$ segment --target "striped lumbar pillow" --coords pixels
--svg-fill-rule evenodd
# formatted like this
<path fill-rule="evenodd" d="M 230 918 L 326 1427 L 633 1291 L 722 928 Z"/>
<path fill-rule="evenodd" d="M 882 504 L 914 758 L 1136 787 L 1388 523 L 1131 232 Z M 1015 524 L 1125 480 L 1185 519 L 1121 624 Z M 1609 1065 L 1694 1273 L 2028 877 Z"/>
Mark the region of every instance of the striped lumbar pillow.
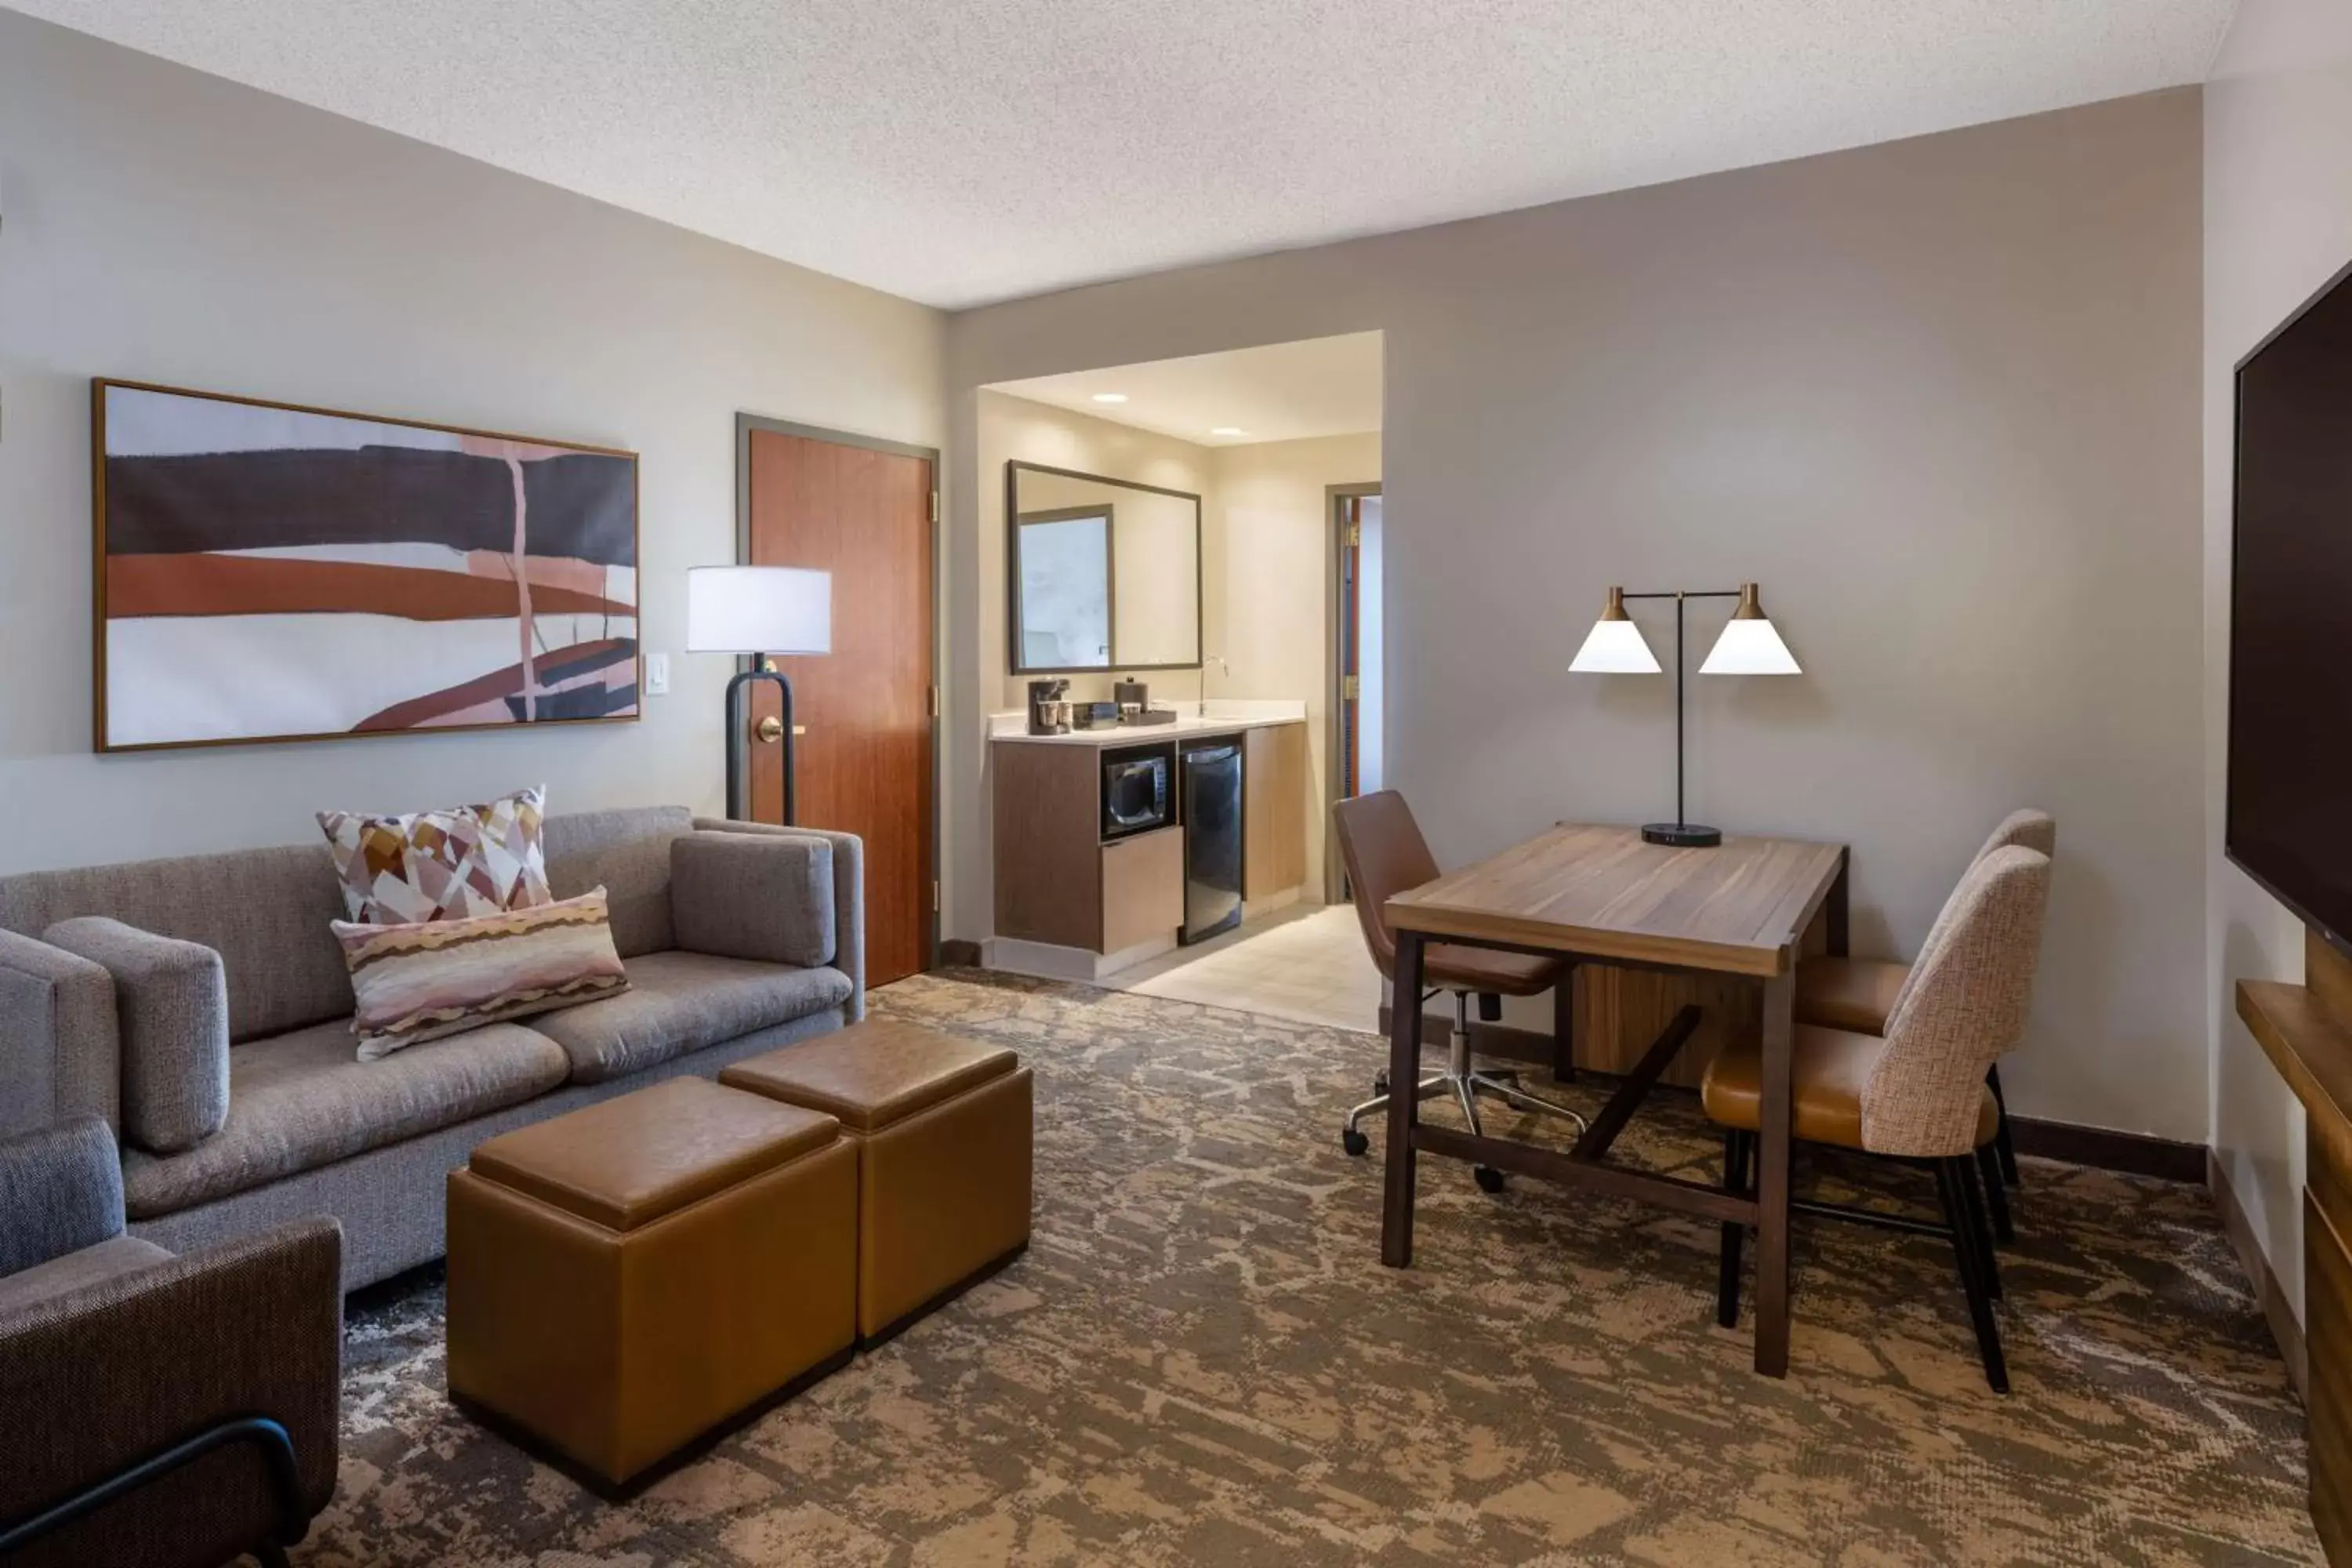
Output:
<path fill-rule="evenodd" d="M 374 1060 L 409 1045 L 460 1033 L 487 1024 L 563 1008 L 625 990 L 628 983 L 609 931 L 606 891 L 602 886 L 581 897 L 526 909 L 465 919 L 386 925 L 331 921 L 352 980 L 357 1005 L 352 1025 L 361 1060 Z"/>

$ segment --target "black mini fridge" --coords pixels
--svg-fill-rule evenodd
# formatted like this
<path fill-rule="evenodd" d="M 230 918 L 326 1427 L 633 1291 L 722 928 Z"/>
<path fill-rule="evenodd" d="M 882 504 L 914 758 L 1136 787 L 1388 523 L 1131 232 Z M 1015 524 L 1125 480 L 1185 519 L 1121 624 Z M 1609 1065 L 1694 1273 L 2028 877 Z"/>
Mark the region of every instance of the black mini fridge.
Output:
<path fill-rule="evenodd" d="M 1180 940 L 1188 945 L 1232 929 L 1241 921 L 1244 864 L 1243 750 L 1236 740 L 1222 740 L 1185 749 L 1181 754 L 1181 805 L 1185 836 L 1184 921 Z"/>

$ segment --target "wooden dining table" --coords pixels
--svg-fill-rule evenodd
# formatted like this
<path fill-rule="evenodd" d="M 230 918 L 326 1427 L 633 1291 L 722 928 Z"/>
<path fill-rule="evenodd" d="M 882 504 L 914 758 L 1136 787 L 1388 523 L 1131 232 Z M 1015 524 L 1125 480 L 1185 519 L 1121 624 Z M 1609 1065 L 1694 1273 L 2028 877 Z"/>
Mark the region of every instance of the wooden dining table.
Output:
<path fill-rule="evenodd" d="M 1646 843 L 1636 827 L 1564 824 L 1482 861 L 1390 899 L 1385 910 L 1395 938 L 1389 1083 L 1409 1086 L 1418 1079 L 1423 1008 L 1403 1001 L 1423 994 L 1427 946 L 1436 943 L 1563 957 L 1571 962 L 1752 981 L 1761 990 L 1761 1100 L 1758 1168 L 1751 1194 L 1609 1162 L 1609 1149 L 1701 1021 L 1696 1004 L 1681 1007 L 1573 1145 L 1565 1152 L 1421 1121 L 1415 1096 L 1396 1093 L 1388 1104 L 1381 1261 L 1398 1268 L 1412 1264 L 1417 1156 L 1424 1151 L 1604 1195 L 1654 1204 L 1711 1220 L 1753 1226 L 1758 1235 L 1754 1365 L 1759 1373 L 1786 1375 L 1790 1336 L 1789 1228 L 1794 970 L 1809 926 L 1822 919 L 1827 952 L 1844 955 L 1848 940 L 1848 852 L 1843 845 L 1732 835 L 1711 847 L 1673 847 Z"/>

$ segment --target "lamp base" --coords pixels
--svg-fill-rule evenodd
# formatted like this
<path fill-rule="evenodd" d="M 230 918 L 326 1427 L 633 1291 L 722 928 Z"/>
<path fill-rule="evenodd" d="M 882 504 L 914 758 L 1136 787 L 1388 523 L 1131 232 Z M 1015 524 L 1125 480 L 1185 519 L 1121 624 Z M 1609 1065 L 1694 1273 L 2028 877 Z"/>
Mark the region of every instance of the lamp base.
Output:
<path fill-rule="evenodd" d="M 1723 837 L 1719 829 L 1704 825 L 1655 823 L 1645 825 L 1641 829 L 1643 838 L 1646 843 L 1676 847 L 1701 847 L 1719 846 Z"/>

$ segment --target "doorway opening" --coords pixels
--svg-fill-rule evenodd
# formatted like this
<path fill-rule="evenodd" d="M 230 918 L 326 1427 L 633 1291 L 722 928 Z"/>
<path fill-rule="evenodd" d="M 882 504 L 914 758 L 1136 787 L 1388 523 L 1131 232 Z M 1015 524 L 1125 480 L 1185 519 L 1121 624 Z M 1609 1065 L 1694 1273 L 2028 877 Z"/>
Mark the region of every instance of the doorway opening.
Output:
<path fill-rule="evenodd" d="M 1380 483 L 1329 486 L 1333 591 L 1329 702 L 1331 766 L 1328 769 L 1327 834 L 1330 805 L 1384 787 L 1383 497 Z M 1342 904 L 1351 897 L 1335 836 L 1330 837 L 1325 858 L 1327 901 Z"/>

